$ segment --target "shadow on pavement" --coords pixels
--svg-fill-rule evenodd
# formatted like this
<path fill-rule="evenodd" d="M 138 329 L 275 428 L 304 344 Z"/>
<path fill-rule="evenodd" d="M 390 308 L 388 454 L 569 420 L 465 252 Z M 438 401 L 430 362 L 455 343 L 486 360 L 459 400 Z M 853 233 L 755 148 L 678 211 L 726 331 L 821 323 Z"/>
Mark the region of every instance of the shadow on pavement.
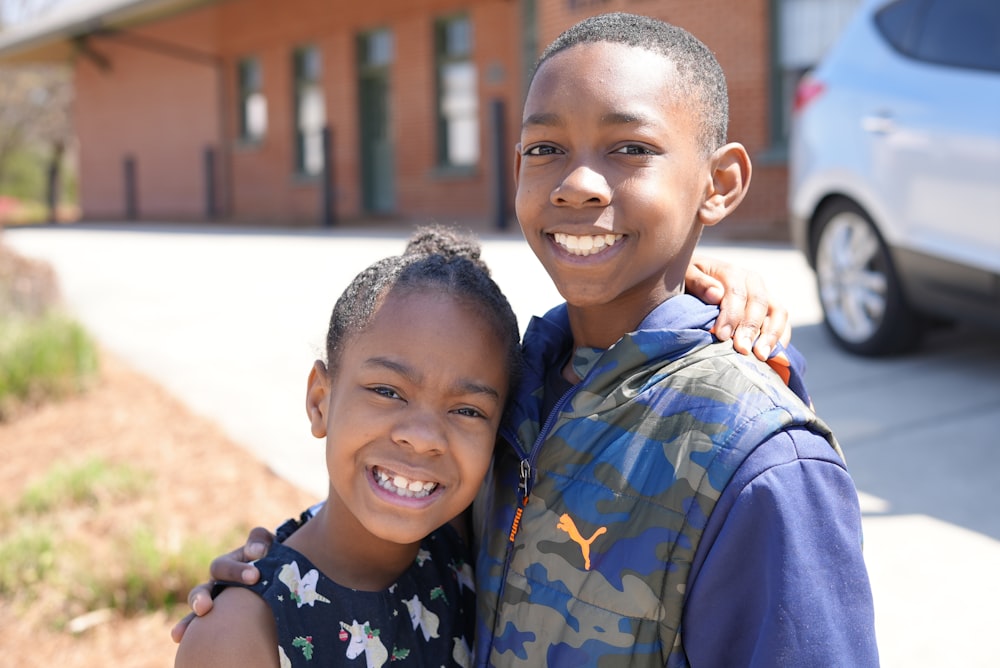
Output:
<path fill-rule="evenodd" d="M 870 359 L 852 356 L 837 349 L 822 324 L 795 328 L 793 342 L 805 354 L 808 364 L 807 381 L 819 414 L 831 425 L 841 443 L 859 491 L 880 500 L 865 510 L 866 515 L 927 515 L 1000 540 L 1000 491 L 996 482 L 1000 476 L 1000 338 L 996 332 L 965 325 L 933 332 L 918 352 L 901 358 Z"/>

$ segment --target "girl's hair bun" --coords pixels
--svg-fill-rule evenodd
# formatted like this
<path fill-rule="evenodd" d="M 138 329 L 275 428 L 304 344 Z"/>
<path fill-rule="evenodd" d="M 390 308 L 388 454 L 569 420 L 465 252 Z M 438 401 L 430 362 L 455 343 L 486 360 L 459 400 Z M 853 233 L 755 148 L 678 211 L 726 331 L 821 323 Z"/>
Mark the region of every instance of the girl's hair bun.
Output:
<path fill-rule="evenodd" d="M 449 260 L 457 258 L 465 258 L 480 265 L 481 248 L 478 241 L 471 235 L 449 227 L 435 225 L 419 227 L 411 237 L 404 252 L 404 256 L 422 256 L 439 255 Z"/>

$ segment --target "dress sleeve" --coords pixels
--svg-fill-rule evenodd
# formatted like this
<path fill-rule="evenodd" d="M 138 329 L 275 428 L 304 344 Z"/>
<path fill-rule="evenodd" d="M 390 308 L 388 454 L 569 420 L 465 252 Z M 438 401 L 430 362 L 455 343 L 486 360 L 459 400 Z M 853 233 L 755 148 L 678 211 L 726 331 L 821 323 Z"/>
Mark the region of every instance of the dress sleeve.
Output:
<path fill-rule="evenodd" d="M 795 666 L 799 668 L 839 666 L 862 668 L 878 665 L 872 595 L 862 552 L 861 519 L 856 487 L 840 460 L 824 439 L 804 429 L 790 429 L 761 444 L 745 461 L 723 493 L 708 522 L 693 563 L 682 624 L 684 645 L 691 666 Z"/>

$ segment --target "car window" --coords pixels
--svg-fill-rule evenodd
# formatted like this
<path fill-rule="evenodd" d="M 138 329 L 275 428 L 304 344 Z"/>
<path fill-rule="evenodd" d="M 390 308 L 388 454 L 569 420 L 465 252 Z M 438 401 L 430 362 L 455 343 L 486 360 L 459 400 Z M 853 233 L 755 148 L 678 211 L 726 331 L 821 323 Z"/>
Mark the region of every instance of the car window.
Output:
<path fill-rule="evenodd" d="M 892 47 L 904 54 L 913 56 L 919 21 L 928 0 L 899 0 L 890 3 L 876 13 L 874 19 L 879 30 Z"/>
<path fill-rule="evenodd" d="M 914 53 L 916 57 L 929 62 L 960 67 L 1000 71 L 1000 3 L 996 0 L 931 0 L 924 16 Z"/>

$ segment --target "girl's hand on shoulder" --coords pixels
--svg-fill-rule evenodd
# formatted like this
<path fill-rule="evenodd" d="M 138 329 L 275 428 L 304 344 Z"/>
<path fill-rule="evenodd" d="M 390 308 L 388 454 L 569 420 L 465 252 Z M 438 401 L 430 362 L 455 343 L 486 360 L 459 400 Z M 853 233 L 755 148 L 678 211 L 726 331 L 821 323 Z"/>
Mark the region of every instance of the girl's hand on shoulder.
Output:
<path fill-rule="evenodd" d="M 721 310 L 714 329 L 715 336 L 723 341 L 733 339 L 734 349 L 743 354 L 753 354 L 761 360 L 766 360 L 778 343 L 787 345 L 792 337 L 787 308 L 772 299 L 762 278 L 759 274 L 724 261 L 703 256 L 694 256 L 685 277 L 685 290 L 706 303 L 718 305 Z"/>

